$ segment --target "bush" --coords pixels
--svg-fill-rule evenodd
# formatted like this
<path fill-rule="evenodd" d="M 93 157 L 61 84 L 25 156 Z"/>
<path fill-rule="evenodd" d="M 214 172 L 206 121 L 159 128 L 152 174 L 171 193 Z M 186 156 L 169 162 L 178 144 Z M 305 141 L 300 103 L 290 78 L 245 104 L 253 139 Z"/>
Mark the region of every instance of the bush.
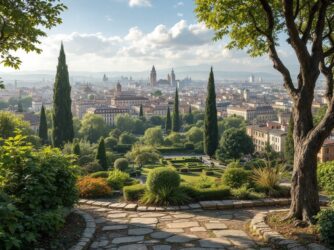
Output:
<path fill-rule="evenodd" d="M 207 176 L 214 176 L 214 171 L 210 170 L 206 170 L 205 173 Z"/>
<path fill-rule="evenodd" d="M 130 182 L 128 181 L 131 181 L 129 174 L 121 171 L 117 169 L 114 170 L 109 172 L 109 176 L 107 180 L 108 183 L 113 189 L 118 190 L 122 189 L 123 187 L 124 186 Z"/>
<path fill-rule="evenodd" d="M 319 185 L 323 190 L 329 194 L 334 194 L 334 163 L 333 161 L 331 162 L 327 162 L 319 164 L 317 171 L 318 181 Z"/>
<path fill-rule="evenodd" d="M 163 167 L 159 167 L 154 169 L 150 171 L 148 175 L 146 184 L 149 191 L 153 193 L 158 194 L 162 191 L 167 192 L 164 190 L 169 190 L 171 191 L 180 186 L 180 177 L 178 173 L 172 169 L 170 168 Z"/>
<path fill-rule="evenodd" d="M 144 184 L 138 184 L 130 186 L 125 186 L 123 189 L 123 195 L 125 200 L 128 201 L 138 201 L 143 195 L 145 191 L 146 187 Z"/>
<path fill-rule="evenodd" d="M 109 172 L 107 171 L 100 171 L 90 174 L 90 177 L 95 178 L 108 178 L 109 174 Z"/>
<path fill-rule="evenodd" d="M 234 168 L 226 168 L 222 176 L 224 184 L 230 187 L 234 188 L 238 188 L 244 185 L 249 183 L 249 172 L 245 170 L 242 168 L 236 168 L 232 167 Z"/>
<path fill-rule="evenodd" d="M 285 175 L 286 177 L 286 171 L 284 167 L 282 166 L 278 166 L 273 168 L 271 167 L 267 167 L 254 169 L 253 172 L 252 179 L 257 187 L 265 192 L 267 195 L 272 196 L 279 196 L 280 188 L 279 184 Z"/>
<path fill-rule="evenodd" d="M 26 246 L 33 247 L 35 242 L 42 236 L 48 236 L 54 234 L 60 229 L 64 222 L 64 216 L 74 204 L 79 196 L 76 187 L 76 178 L 71 163 L 74 159 L 64 156 L 59 149 L 44 148 L 37 151 L 32 149 L 31 145 L 26 143 L 25 137 L 18 135 L 14 138 L 10 138 L 5 142 L 5 146 L 0 147 L 0 219 L 0 249 L 7 249 L 11 248 L 22 249 Z"/>
<path fill-rule="evenodd" d="M 125 158 L 121 158 L 117 159 L 114 163 L 114 169 L 119 169 L 117 170 L 125 171 L 128 167 L 129 163 L 127 159 Z"/>
<path fill-rule="evenodd" d="M 146 190 L 143 196 L 140 200 L 143 203 L 147 205 L 160 205 L 164 206 L 173 205 L 181 205 L 189 203 L 191 200 L 189 196 L 181 189 L 180 188 L 176 188 L 171 191 L 167 189 L 162 189 L 158 195 L 147 190 Z"/>
<path fill-rule="evenodd" d="M 232 189 L 231 192 L 232 196 L 238 199 L 248 200 L 249 199 L 256 199 L 265 198 L 265 196 L 264 194 L 255 192 L 253 189 L 248 189 L 248 188 L 244 186 L 236 189 Z"/>
<path fill-rule="evenodd" d="M 182 173 L 188 173 L 189 172 L 189 168 L 187 167 L 182 167 L 182 169 L 181 167 L 179 171 Z"/>
<path fill-rule="evenodd" d="M 79 193 L 80 197 L 85 198 L 93 198 L 106 197 L 111 195 L 112 191 L 107 182 L 105 179 L 101 178 L 84 177 L 80 179 L 79 179 L 77 183 L 77 186 L 79 190 Z"/>
<path fill-rule="evenodd" d="M 184 146 L 185 149 L 189 150 L 193 150 L 195 147 L 193 143 L 185 143 Z"/>
<path fill-rule="evenodd" d="M 93 161 L 88 163 L 83 165 L 84 166 L 82 166 L 84 170 L 88 173 L 92 173 L 100 171 L 103 171 L 103 169 L 100 164 L 99 164 L 97 160 L 95 160 Z"/>
<path fill-rule="evenodd" d="M 318 222 L 318 229 L 320 233 L 321 240 L 331 246 L 334 247 L 334 209 L 327 209 L 320 211 L 317 216 Z"/>
<path fill-rule="evenodd" d="M 231 195 L 230 189 L 227 187 L 222 186 L 213 188 L 201 189 L 191 186 L 187 185 L 183 185 L 182 187 L 181 185 L 181 190 L 194 200 L 196 201 L 215 200 L 219 200 L 229 198 Z"/>

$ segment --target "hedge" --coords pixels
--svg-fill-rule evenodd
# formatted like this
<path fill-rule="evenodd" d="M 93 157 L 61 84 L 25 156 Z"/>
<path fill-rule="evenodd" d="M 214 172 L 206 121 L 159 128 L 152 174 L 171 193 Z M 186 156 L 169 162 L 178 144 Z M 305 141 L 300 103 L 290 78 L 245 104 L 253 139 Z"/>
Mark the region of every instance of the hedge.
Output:
<path fill-rule="evenodd" d="M 123 189 L 123 196 L 126 201 L 137 201 L 141 198 L 144 193 L 146 188 L 145 184 L 137 184 L 135 185 L 129 186 L 125 186 Z"/>
<path fill-rule="evenodd" d="M 229 188 L 227 187 L 222 186 L 220 187 L 203 189 L 199 189 L 195 187 L 187 185 L 182 185 L 181 188 L 184 192 L 194 200 L 196 201 L 215 200 L 219 200 L 228 198 L 231 196 L 231 192 Z"/>

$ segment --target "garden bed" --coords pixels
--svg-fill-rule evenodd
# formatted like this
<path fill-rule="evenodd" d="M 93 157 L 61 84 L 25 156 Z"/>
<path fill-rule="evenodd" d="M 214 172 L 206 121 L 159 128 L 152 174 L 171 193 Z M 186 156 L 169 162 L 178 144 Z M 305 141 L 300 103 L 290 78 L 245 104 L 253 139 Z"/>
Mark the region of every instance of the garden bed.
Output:
<path fill-rule="evenodd" d="M 73 212 L 66 217 L 65 223 L 63 227 L 57 234 L 52 237 L 45 237 L 41 239 L 38 243 L 36 247 L 38 248 L 51 249 L 57 249 L 61 250 L 64 249 L 68 249 L 77 243 L 81 237 L 85 228 L 86 223 L 83 217 L 77 213 Z"/>

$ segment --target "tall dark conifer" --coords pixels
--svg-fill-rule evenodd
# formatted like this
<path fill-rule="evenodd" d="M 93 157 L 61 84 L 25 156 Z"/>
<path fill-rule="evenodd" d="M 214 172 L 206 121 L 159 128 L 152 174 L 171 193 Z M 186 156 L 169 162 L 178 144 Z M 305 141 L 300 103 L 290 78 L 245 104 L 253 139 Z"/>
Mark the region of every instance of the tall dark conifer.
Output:
<path fill-rule="evenodd" d="M 107 158 L 106 153 L 104 140 L 102 137 L 99 143 L 97 151 L 96 158 L 101 166 L 104 170 L 107 170 L 108 166 L 107 162 Z"/>
<path fill-rule="evenodd" d="M 166 118 L 165 130 L 166 134 L 169 134 L 171 130 L 172 124 L 170 110 L 169 106 L 168 106 Z"/>
<path fill-rule="evenodd" d="M 294 123 L 293 116 L 291 115 L 288 126 L 288 130 L 286 139 L 285 144 L 285 149 L 284 156 L 287 162 L 291 164 L 293 164 L 294 158 L 294 146 L 293 133 Z"/>
<path fill-rule="evenodd" d="M 174 107 L 172 121 L 172 131 L 177 132 L 179 132 L 181 124 L 180 123 L 179 106 L 178 89 L 176 88 L 175 94 Z"/>
<path fill-rule="evenodd" d="M 188 114 L 188 124 L 193 124 L 194 120 L 194 118 L 192 112 L 192 108 L 190 104 Z"/>
<path fill-rule="evenodd" d="M 142 120 L 144 117 L 143 107 L 141 103 L 140 108 L 139 116 Z"/>
<path fill-rule="evenodd" d="M 23 101 L 19 100 L 17 106 L 17 112 L 22 113 L 23 111 L 23 107 L 22 102 Z"/>
<path fill-rule="evenodd" d="M 66 63 L 66 59 L 63 44 L 61 44 L 60 55 L 59 53 L 57 71 L 54 86 L 53 107 L 52 122 L 53 120 L 52 135 L 52 142 L 55 147 L 61 147 L 64 143 L 72 141 L 74 137 L 73 122 L 72 118 L 71 105 L 71 86 L 70 86 L 68 70 Z"/>
<path fill-rule="evenodd" d="M 45 110 L 44 106 L 42 105 L 40 113 L 40 117 L 39 130 L 39 137 L 41 140 L 42 144 L 47 144 L 48 142 L 48 134 L 47 121 L 46 117 Z"/>
<path fill-rule="evenodd" d="M 216 150 L 218 146 L 218 128 L 217 117 L 216 98 L 215 89 L 214 76 L 212 66 L 211 69 L 208 82 L 207 90 L 206 107 L 204 124 L 205 122 L 204 135 L 204 149 L 206 154 L 211 157 L 214 155 Z"/>

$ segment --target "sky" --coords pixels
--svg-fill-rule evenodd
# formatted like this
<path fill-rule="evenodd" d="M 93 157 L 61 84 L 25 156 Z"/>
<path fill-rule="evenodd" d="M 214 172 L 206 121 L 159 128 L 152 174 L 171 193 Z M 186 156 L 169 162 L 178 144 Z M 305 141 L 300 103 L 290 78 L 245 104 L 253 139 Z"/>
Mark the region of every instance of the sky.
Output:
<path fill-rule="evenodd" d="M 225 48 L 227 39 L 216 42 L 212 40 L 214 33 L 203 24 L 198 22 L 194 13 L 195 4 L 193 0 L 62 0 L 68 8 L 61 16 L 63 20 L 62 24 L 47 31 L 47 37 L 41 39 L 41 47 L 43 51 L 41 54 L 18 52 L 23 62 L 20 71 L 55 71 L 61 41 L 63 41 L 67 58 L 67 63 L 70 71 L 83 72 L 117 72 L 142 71 L 149 70 L 154 64 L 158 70 L 162 69 L 184 67 L 213 66 L 219 70 L 230 71 L 268 72 L 273 73 L 272 65 L 267 56 L 256 58 L 249 57 L 245 51 L 229 50 Z M 291 51 L 285 47 L 281 47 L 279 52 L 283 59 L 292 64 Z M 13 72 L 12 69 L 1 67 L 0 72 Z"/>

